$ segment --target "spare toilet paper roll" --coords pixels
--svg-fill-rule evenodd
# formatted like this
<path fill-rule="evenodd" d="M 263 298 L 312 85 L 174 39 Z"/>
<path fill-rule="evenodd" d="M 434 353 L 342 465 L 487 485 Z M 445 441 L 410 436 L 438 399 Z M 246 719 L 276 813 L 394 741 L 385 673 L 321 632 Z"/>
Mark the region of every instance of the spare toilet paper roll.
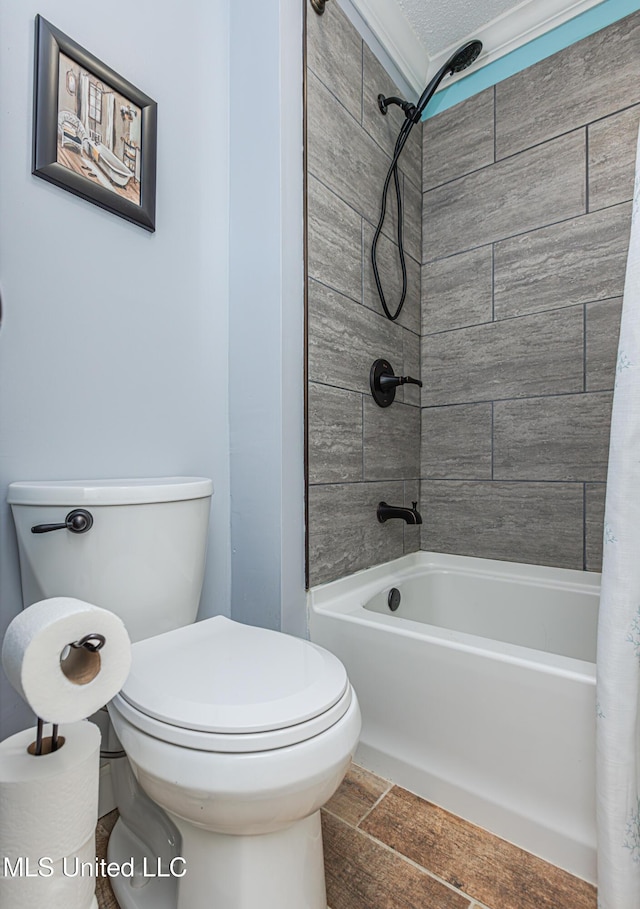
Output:
<path fill-rule="evenodd" d="M 21 857 L 36 861 L 45 856 L 55 863 L 72 854 L 94 836 L 97 819 L 99 768 L 100 733 L 98 727 L 88 721 L 61 725 L 58 736 L 65 739 L 57 751 L 36 756 L 27 751 L 35 739 L 35 728 L 15 734 L 0 744 L 0 855 L 13 863 Z M 13 907 L 14 903 L 0 901 L 1 906 Z"/>
<path fill-rule="evenodd" d="M 59 597 L 40 601 L 26 608 L 12 620 L 6 632 L 2 649 L 2 664 L 10 682 L 30 706 L 37 716 L 50 723 L 72 723 L 89 716 L 109 701 L 120 690 L 126 679 L 131 665 L 131 649 L 129 636 L 121 619 L 111 612 L 78 599 Z M 102 635 L 106 641 L 99 651 L 70 647 L 73 643 L 92 633 Z"/>
<path fill-rule="evenodd" d="M 29 864 L 30 876 L 23 874 L 12 876 L 0 873 L 0 906 L 10 909 L 93 909 L 97 909 L 94 893 L 96 882 L 95 873 L 90 873 L 89 869 L 95 870 L 96 857 L 95 848 L 95 839 L 93 835 L 81 848 L 55 863 L 41 861 L 40 866 L 34 860 Z M 12 868 L 16 867 L 14 862 Z"/>

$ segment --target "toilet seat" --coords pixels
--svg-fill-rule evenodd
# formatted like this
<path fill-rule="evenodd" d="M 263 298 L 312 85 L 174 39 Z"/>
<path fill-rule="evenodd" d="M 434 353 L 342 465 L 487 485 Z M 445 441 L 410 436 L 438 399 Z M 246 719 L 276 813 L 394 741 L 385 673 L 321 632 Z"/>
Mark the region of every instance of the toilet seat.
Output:
<path fill-rule="evenodd" d="M 120 693 L 110 703 L 132 726 L 149 735 L 164 742 L 187 748 L 203 751 L 233 754 L 268 751 L 301 743 L 324 732 L 340 720 L 347 712 L 353 700 L 352 690 L 350 685 L 340 700 L 329 710 L 323 714 L 308 721 L 285 728 L 261 733 L 229 734 L 192 730 L 161 722 L 132 707 Z"/>
<path fill-rule="evenodd" d="M 343 716 L 351 704 L 351 689 L 342 663 L 330 653 L 307 641 L 277 632 L 240 624 L 220 615 L 134 644 L 131 673 L 123 689 L 114 700 L 114 707 L 135 727 L 163 741 L 198 750 L 234 753 L 271 750 L 304 741 L 326 730 Z"/>

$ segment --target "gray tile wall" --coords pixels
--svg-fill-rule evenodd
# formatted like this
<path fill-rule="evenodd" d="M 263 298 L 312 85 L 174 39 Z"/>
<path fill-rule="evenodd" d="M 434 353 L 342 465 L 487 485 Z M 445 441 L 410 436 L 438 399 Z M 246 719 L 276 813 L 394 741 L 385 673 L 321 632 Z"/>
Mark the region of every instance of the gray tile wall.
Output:
<path fill-rule="evenodd" d="M 636 142 L 640 120 L 640 13 L 636 13 L 427 121 L 423 131 L 422 377 L 421 494 L 423 548 L 478 556 L 591 570 L 600 570 L 609 426 L 618 332 L 628 243 Z"/>
<path fill-rule="evenodd" d="M 393 107 L 385 118 L 378 110 L 377 94 L 399 95 L 398 89 L 336 3 L 332 1 L 320 18 L 308 7 L 307 26 L 308 287 L 308 337 L 309 579 L 312 586 L 419 549 L 419 529 L 395 520 L 379 525 L 375 511 L 381 499 L 398 506 L 418 499 L 420 471 L 420 398 L 417 386 L 399 389 L 394 406 L 382 410 L 373 402 L 369 390 L 369 372 L 374 359 L 388 358 L 397 374 L 420 374 L 421 190 L 421 128 L 414 129 L 401 160 L 409 292 L 401 317 L 395 325 L 383 316 L 369 261 L 371 242 L 379 214 L 380 194 L 403 113 Z M 395 243 L 396 214 L 393 202 L 377 251 L 385 288 L 393 302 L 399 298 L 400 274 Z"/>

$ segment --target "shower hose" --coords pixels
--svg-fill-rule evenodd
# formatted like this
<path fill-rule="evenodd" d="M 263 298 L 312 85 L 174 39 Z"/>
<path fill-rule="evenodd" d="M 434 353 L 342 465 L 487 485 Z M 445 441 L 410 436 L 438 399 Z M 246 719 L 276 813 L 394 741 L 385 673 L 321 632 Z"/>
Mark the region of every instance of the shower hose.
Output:
<path fill-rule="evenodd" d="M 380 218 L 373 239 L 371 253 L 372 266 L 377 289 L 384 312 L 387 318 L 392 321 L 396 321 L 402 310 L 407 292 L 407 273 L 404 249 L 403 228 L 403 206 L 399 175 L 397 167 L 399 158 L 414 125 L 414 118 L 407 118 L 401 128 L 395 146 L 394 155 L 385 180 L 382 193 Z M 399 256 L 402 274 L 402 289 L 400 299 L 395 312 L 392 313 L 386 299 L 382 286 L 377 263 L 377 246 L 386 216 L 388 191 L 393 176 L 397 209 L 397 236 Z"/>

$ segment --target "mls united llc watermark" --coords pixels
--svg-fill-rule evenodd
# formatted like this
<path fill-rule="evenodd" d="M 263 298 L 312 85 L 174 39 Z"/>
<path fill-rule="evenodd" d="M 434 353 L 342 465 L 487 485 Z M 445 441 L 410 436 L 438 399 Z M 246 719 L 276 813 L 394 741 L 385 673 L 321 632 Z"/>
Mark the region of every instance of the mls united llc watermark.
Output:
<path fill-rule="evenodd" d="M 187 872 L 186 859 L 178 855 L 168 863 L 163 863 L 160 858 L 153 860 L 143 857 L 141 861 L 131 858 L 123 862 L 111 862 L 96 857 L 95 861 L 80 861 L 77 856 L 69 856 L 57 861 L 48 856 L 37 859 L 22 856 L 12 860 L 6 856 L 2 860 L 2 875 L 7 878 L 52 877 L 55 873 L 64 877 L 112 877 L 147 878 L 182 878 Z"/>

